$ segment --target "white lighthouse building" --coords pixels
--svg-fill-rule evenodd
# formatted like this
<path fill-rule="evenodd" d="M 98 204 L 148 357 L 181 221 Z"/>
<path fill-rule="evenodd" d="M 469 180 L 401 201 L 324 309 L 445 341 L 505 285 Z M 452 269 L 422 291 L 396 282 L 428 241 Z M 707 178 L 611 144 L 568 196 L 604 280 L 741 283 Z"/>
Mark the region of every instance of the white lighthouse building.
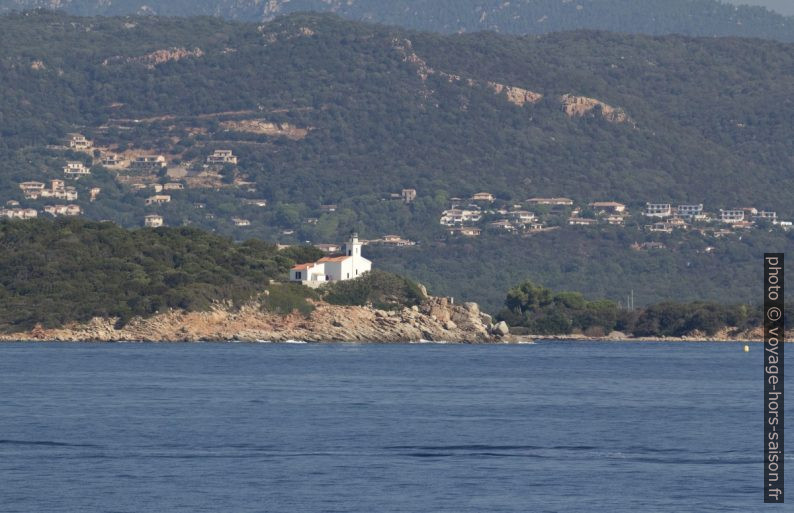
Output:
<path fill-rule="evenodd" d="M 324 283 L 354 279 L 371 270 L 372 263 L 361 255 L 362 246 L 356 233 L 353 233 L 347 243 L 343 245 L 343 255 L 326 257 L 312 263 L 307 263 L 294 266 L 290 271 L 290 282 L 298 282 L 311 287 L 317 287 Z"/>

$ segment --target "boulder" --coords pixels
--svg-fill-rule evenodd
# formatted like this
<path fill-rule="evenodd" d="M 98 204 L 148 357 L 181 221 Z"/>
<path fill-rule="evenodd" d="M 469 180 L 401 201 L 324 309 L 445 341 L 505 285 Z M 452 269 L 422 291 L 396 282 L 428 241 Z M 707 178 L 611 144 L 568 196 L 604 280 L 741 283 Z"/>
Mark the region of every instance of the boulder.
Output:
<path fill-rule="evenodd" d="M 509 334 L 509 328 L 506 322 L 502 321 L 501 321 L 494 326 L 493 331 L 495 335 L 501 336 L 505 336 Z"/>
<path fill-rule="evenodd" d="M 479 305 L 476 303 L 472 302 L 468 302 L 464 304 L 464 308 L 470 313 L 473 315 L 479 315 L 480 313 Z"/>

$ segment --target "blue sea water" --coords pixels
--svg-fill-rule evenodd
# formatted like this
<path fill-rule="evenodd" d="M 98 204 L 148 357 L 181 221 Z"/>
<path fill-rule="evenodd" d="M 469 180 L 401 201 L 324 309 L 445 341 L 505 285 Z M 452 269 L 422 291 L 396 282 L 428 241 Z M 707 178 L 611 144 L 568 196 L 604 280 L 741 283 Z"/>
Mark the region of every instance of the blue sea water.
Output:
<path fill-rule="evenodd" d="M 520 346 L 398 345 L 146 344 L 0 344 L 0 512 L 451 512 L 751 512 L 771 510 L 762 504 L 762 347 L 755 344 L 747 355 L 738 344 L 667 344 L 552 342 Z"/>

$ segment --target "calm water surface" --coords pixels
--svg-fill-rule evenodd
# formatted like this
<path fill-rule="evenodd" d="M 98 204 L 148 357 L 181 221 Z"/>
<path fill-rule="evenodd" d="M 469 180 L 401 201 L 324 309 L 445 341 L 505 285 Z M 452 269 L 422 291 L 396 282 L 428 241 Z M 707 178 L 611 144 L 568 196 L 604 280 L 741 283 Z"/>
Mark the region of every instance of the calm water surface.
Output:
<path fill-rule="evenodd" d="M 750 512 L 771 510 L 761 503 L 762 465 L 762 347 L 755 344 L 747 355 L 738 344 L 554 343 L 520 346 L 354 345 L 278 345 L 0 344 L 0 511 L 5 512 L 488 512 Z"/>

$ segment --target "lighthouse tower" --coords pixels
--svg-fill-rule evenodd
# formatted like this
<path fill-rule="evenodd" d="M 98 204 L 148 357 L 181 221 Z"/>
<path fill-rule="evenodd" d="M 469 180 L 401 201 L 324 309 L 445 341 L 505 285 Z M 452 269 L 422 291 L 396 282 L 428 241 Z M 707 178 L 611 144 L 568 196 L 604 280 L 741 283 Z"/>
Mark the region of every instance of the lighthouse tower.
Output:
<path fill-rule="evenodd" d="M 353 232 L 350 237 L 348 241 L 343 247 L 344 255 L 350 257 L 361 257 L 361 249 L 362 245 L 359 241 L 358 234 Z"/>

